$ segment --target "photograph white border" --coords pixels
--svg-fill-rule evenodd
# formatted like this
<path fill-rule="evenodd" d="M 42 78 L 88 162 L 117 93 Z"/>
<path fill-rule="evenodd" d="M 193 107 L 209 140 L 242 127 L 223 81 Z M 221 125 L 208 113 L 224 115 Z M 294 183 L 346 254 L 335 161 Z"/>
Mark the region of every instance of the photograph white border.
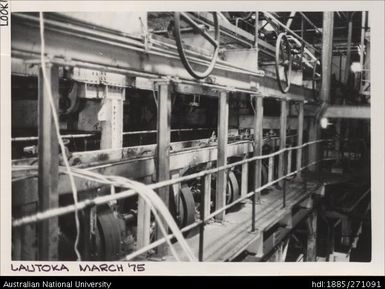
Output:
<path fill-rule="evenodd" d="M 219 10 L 223 11 L 363 11 L 369 11 L 371 31 L 371 165 L 372 190 L 371 194 L 372 224 L 372 261 L 368 263 L 334 263 L 330 262 L 304 263 L 198 263 L 147 262 L 145 272 L 132 272 L 118 273 L 125 275 L 279 275 L 385 275 L 384 250 L 384 175 L 384 82 L 384 1 L 378 1 L 23 1 L 9 0 L 10 12 L 45 11 L 98 11 L 102 12 L 113 11 L 210 11 Z M 1 219 L 1 252 L 0 275 L 26 275 L 28 273 L 15 272 L 11 270 L 10 264 L 51 264 L 55 262 L 11 262 L 11 119 L 10 115 L 11 111 L 11 61 L 10 26 L 0 27 L 1 47 L 1 72 L 0 87 L 1 129 L 0 133 L 1 145 Z M 27 275 L 49 275 L 55 276 L 62 275 L 91 275 L 79 271 L 77 262 L 56 262 L 60 264 L 64 264 L 70 269 L 70 273 L 62 272 L 40 273 L 32 272 Z M 98 275 L 117 275 L 117 273 L 94 273 Z"/>

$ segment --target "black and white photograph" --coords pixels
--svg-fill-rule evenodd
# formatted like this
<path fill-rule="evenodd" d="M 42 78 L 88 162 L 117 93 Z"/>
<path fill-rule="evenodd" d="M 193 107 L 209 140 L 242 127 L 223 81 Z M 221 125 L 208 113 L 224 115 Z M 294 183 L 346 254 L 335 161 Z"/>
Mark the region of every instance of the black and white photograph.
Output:
<path fill-rule="evenodd" d="M 265 1 L 247 1 L 244 6 L 234 1 L 207 1 L 206 5 L 191 1 L 156 1 L 137 5 L 124 1 L 129 7 L 114 5 L 105 10 L 90 9 L 80 1 L 49 1 L 48 7 L 28 7 L 6 0 L 11 10 L 1 20 L 2 61 L 1 84 L 1 231 L 2 271 L 12 274 L 67 273 L 102 274 L 153 273 L 158 267 L 172 275 L 177 272 L 206 272 L 222 263 L 229 272 L 238 266 L 246 266 L 247 274 L 256 275 L 260 267 L 283 274 L 288 262 L 292 273 L 329 274 L 384 274 L 384 145 L 383 54 L 384 30 L 376 21 L 384 15 L 384 1 L 348 2 L 334 8 L 330 1 Z M 108 1 L 98 1 L 101 7 L 108 6 Z"/>

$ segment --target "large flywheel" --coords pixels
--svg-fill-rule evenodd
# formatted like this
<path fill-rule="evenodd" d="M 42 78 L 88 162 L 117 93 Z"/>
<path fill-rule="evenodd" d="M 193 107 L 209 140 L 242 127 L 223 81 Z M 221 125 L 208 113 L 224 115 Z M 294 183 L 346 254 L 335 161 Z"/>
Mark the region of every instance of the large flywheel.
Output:
<path fill-rule="evenodd" d="M 195 222 L 195 203 L 193 195 L 190 187 L 186 185 L 183 185 L 180 190 L 179 195 L 179 201 L 178 199 L 176 200 L 177 204 L 177 219 L 179 227 L 182 228 L 191 224 Z"/>
<path fill-rule="evenodd" d="M 291 82 L 292 58 L 291 47 L 287 37 L 286 33 L 280 33 L 277 38 L 276 45 L 275 58 L 276 78 L 277 76 L 278 85 L 280 89 L 283 93 L 287 93 L 289 91 Z"/>
<path fill-rule="evenodd" d="M 203 79 L 207 77 L 212 71 L 214 67 L 218 57 L 219 47 L 219 42 L 220 32 L 219 25 L 218 16 L 216 12 L 212 12 L 213 17 L 214 29 L 214 37 L 207 32 L 205 27 L 203 27 L 193 20 L 187 13 L 183 12 L 174 12 L 174 33 L 177 47 L 179 55 L 184 66 L 191 76 L 197 79 Z M 200 72 L 195 70 L 191 64 L 189 60 L 183 44 L 181 29 L 181 23 L 182 19 L 193 28 L 193 30 L 197 32 L 201 35 L 213 46 L 214 50 L 209 63 L 208 67 L 204 71 Z"/>
<path fill-rule="evenodd" d="M 98 210 L 97 217 L 97 221 L 96 240 L 97 250 L 100 255 L 98 259 L 100 260 L 111 261 L 118 260 L 121 248 L 121 230 L 117 219 L 110 208 L 103 208 L 102 210 Z"/>

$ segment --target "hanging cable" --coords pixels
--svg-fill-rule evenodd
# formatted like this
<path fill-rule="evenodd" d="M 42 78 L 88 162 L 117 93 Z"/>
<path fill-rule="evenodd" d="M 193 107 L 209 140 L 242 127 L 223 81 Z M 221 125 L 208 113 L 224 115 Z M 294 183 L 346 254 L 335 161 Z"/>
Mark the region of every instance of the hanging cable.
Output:
<path fill-rule="evenodd" d="M 58 118 L 55 106 L 53 100 L 50 81 L 48 79 L 45 64 L 45 46 L 44 29 L 44 25 L 43 12 L 39 12 L 40 27 L 41 49 L 41 65 L 42 73 L 44 81 L 44 87 L 48 93 L 48 97 L 54 122 L 54 124 L 64 163 L 67 170 L 70 181 L 74 202 L 75 207 L 76 209 L 78 200 L 77 196 L 77 191 L 73 176 L 69 165 L 67 157 L 64 143 L 60 133 L 60 127 Z M 76 232 L 76 236 L 74 246 L 74 250 L 78 261 L 81 261 L 81 256 L 78 247 L 80 231 L 80 225 L 78 213 L 77 208 L 74 212 L 75 216 Z"/>
<path fill-rule="evenodd" d="M 176 224 L 168 209 L 158 195 L 154 191 L 143 184 L 120 176 L 106 176 L 93 172 L 82 169 L 73 168 L 72 174 L 78 177 L 85 178 L 89 180 L 119 187 L 135 190 L 146 202 L 149 206 L 159 226 L 161 233 L 166 239 L 172 253 L 176 260 L 180 260 L 171 242 L 167 237 L 167 232 L 162 223 L 162 222 L 157 213 L 159 211 L 170 229 L 175 236 L 189 260 L 190 261 L 196 261 L 195 257 L 184 238 L 180 230 Z"/>

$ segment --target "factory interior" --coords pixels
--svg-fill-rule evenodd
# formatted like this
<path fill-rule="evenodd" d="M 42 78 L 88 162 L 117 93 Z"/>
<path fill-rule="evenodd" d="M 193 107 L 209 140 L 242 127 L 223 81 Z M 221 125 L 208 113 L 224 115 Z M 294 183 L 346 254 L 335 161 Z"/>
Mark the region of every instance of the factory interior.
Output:
<path fill-rule="evenodd" d="M 12 260 L 37 261 L 248 262 L 370 262 L 372 258 L 370 80 L 370 14 L 366 11 L 303 12 L 299 11 L 197 12 L 176 12 L 123 11 L 119 12 L 12 12 L 11 46 Z"/>

